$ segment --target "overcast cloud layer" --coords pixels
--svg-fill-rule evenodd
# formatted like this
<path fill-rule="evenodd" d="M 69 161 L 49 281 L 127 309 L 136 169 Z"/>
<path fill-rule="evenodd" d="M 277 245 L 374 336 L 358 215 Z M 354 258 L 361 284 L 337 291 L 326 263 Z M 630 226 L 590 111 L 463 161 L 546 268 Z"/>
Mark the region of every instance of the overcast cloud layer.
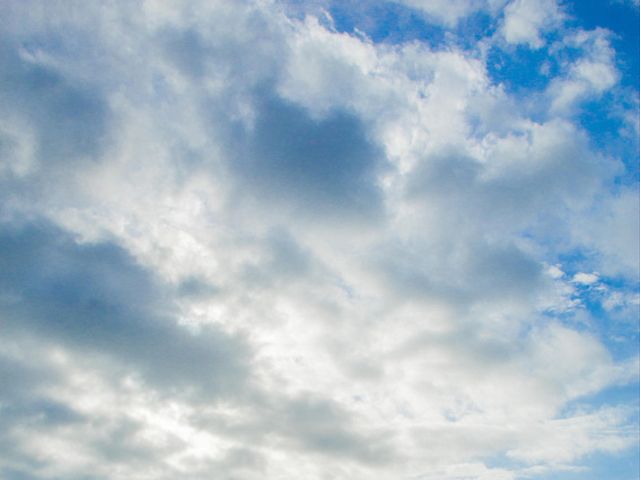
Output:
<path fill-rule="evenodd" d="M 4 480 L 310 480 L 597 479 L 630 480 L 638 475 L 638 376 L 639 242 L 637 57 L 626 48 L 638 40 L 608 25 L 583 22 L 570 4 L 549 0 L 384 0 L 46 1 L 0 1 L 0 477 Z M 603 8 L 636 20 L 638 3 L 618 1 Z"/>

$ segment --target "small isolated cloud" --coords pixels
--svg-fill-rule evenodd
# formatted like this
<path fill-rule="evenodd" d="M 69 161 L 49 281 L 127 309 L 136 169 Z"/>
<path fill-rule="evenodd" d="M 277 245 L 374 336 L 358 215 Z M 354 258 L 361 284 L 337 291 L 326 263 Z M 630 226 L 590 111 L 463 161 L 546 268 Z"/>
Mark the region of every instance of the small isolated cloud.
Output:
<path fill-rule="evenodd" d="M 578 272 L 573 276 L 572 281 L 579 284 L 586 285 L 592 285 L 598 282 L 599 276 L 594 273 L 590 273 Z"/>
<path fill-rule="evenodd" d="M 526 44 L 530 47 L 536 49 L 542 47 L 545 43 L 542 37 L 543 34 L 550 29 L 559 26 L 562 22 L 565 16 L 555 0 L 514 0 L 507 5 L 504 10 L 504 20 L 501 31 L 507 43 L 514 44 Z"/>

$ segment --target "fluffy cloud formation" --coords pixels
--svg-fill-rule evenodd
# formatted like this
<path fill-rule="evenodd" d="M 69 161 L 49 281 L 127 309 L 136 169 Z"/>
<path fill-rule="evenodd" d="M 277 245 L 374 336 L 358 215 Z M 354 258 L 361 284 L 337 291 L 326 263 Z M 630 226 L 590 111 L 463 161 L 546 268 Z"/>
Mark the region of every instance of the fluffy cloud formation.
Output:
<path fill-rule="evenodd" d="M 381 42 L 365 31 L 340 29 L 328 2 L 234 1 L 115 1 L 107 2 L 6 2 L 1 6 L 0 79 L 0 345 L 0 476 L 9 479 L 305 479 L 467 478 L 518 479 L 585 470 L 584 461 L 593 454 L 624 455 L 637 447 L 637 387 L 638 227 L 637 167 L 626 152 L 613 151 L 594 142 L 597 132 L 580 120 L 588 102 L 600 101 L 617 118 L 633 118 L 633 108 L 605 103 L 623 93 L 611 31 L 566 26 L 560 6 L 550 0 L 530 14 L 533 2 L 390 2 L 414 9 L 425 24 L 449 31 L 440 45 L 427 41 Z M 514 55 L 513 48 L 545 51 L 549 56 L 544 86 L 526 95 L 496 78 L 491 59 L 495 49 Z M 456 25 L 478 14 L 492 25 L 481 38 L 462 39 Z"/>
<path fill-rule="evenodd" d="M 534 0 L 515 0 L 506 6 L 504 12 L 504 22 L 502 26 L 502 33 L 506 41 L 513 44 L 527 44 L 533 48 L 540 48 L 544 43 L 540 35 L 557 25 L 562 19 L 563 14 L 554 0 L 532 1 Z"/>

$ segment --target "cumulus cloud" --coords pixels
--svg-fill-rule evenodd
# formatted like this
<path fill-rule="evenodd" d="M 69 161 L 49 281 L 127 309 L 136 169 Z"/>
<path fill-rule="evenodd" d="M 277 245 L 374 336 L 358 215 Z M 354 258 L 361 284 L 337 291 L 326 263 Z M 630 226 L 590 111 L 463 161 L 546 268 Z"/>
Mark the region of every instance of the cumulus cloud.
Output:
<path fill-rule="evenodd" d="M 438 48 L 427 41 L 379 42 L 367 32 L 342 30 L 329 2 L 234 1 L 186 2 L 176 1 L 130 3 L 8 2 L 1 5 L 0 90 L 0 361 L 0 477 L 11 479 L 95 478 L 206 479 L 526 478 L 585 469 L 584 459 L 593 454 L 622 454 L 637 446 L 634 403 L 607 394 L 637 384 L 638 345 L 633 344 L 638 262 L 637 191 L 628 181 L 635 168 L 627 157 L 597 145 L 579 116 L 584 104 L 620 91 L 611 32 L 568 27 L 558 3 L 506 2 L 401 2 L 449 33 Z M 554 60 L 548 84 L 527 99 L 493 80 L 487 53 L 492 47 L 510 53 L 517 44 L 546 51 Z M 456 26 L 477 14 L 492 25 L 480 38 L 455 39 Z"/>
<path fill-rule="evenodd" d="M 559 113 L 574 108 L 577 103 L 586 99 L 597 97 L 610 89 L 617 82 L 619 74 L 615 66 L 614 52 L 610 45 L 608 31 L 601 29 L 586 32 L 582 31 L 564 38 L 564 42 L 570 49 L 578 46 L 582 54 L 576 61 L 570 63 L 568 74 L 565 78 L 556 78 L 549 87 L 549 91 L 552 97 L 552 110 Z"/>
<path fill-rule="evenodd" d="M 561 23 L 563 14 L 555 0 L 534 1 L 532 0 L 514 0 L 505 7 L 504 12 L 504 22 L 501 29 L 502 34 L 507 42 L 513 44 L 526 44 L 533 48 L 540 48 L 545 43 L 541 35 L 546 31 Z"/>

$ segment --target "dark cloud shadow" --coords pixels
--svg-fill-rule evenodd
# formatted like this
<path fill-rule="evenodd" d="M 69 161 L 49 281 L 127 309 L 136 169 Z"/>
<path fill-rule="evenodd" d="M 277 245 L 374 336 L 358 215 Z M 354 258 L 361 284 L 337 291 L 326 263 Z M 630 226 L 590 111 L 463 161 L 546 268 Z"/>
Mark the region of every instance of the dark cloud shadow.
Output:
<path fill-rule="evenodd" d="M 368 138 L 365 127 L 357 117 L 346 111 L 334 111 L 324 118 L 315 119 L 303 108 L 271 94 L 262 94 L 257 101 L 257 109 L 255 121 L 251 127 L 236 126 L 229 147 L 229 169 L 238 181 L 239 195 L 268 202 L 277 208 L 290 208 L 303 215 L 370 219 L 381 215 L 383 207 L 381 192 L 377 184 L 377 175 L 384 164 L 382 151 Z"/>
<path fill-rule="evenodd" d="M 21 121 L 33 129 L 36 140 L 36 154 L 44 168 L 72 163 L 77 159 L 96 158 L 105 146 L 105 139 L 108 129 L 110 111 L 103 92 L 98 88 L 66 77 L 54 67 L 47 64 L 28 60 L 28 50 L 16 42 L 2 38 L 0 42 L 0 113 L 11 114 L 9 118 L 19 117 Z"/>
<path fill-rule="evenodd" d="M 66 233 L 45 223 L 18 228 L 4 228 L 0 236 L 0 292 L 5 300 L 0 305 L 0 312 L 4 319 L 5 334 L 34 338 L 81 352 L 89 362 L 94 358 L 105 358 L 125 373 L 137 374 L 153 387 L 174 394 L 190 394 L 211 398 L 234 393 L 242 388 L 249 374 L 249 349 L 240 338 L 230 336 L 211 326 L 204 327 L 196 334 L 176 323 L 169 290 L 157 281 L 120 248 L 112 244 L 78 244 Z"/>

